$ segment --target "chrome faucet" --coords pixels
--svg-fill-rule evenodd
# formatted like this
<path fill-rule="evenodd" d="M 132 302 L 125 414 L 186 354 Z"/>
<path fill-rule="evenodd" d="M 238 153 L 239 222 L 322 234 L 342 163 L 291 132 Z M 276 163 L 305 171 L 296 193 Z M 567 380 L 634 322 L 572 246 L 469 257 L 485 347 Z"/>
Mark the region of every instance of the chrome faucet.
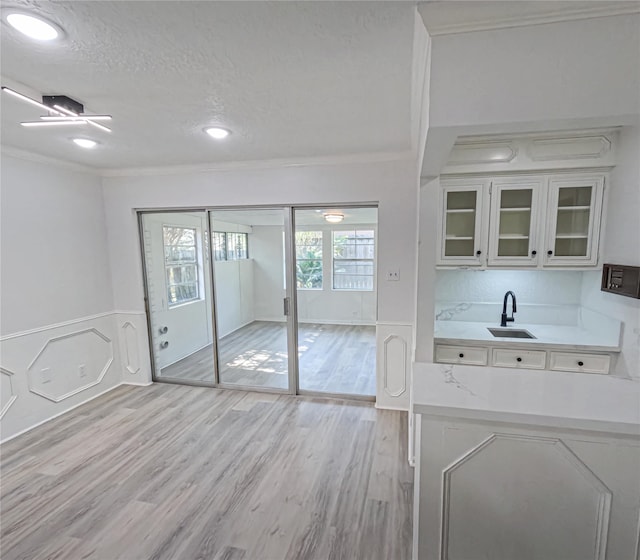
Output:
<path fill-rule="evenodd" d="M 516 304 L 516 298 L 515 294 L 511 291 L 507 291 L 504 297 L 503 307 L 501 317 L 501 322 L 500 327 L 506 327 L 508 322 L 514 322 L 513 314 L 517 311 Z M 511 317 L 507 317 L 507 302 L 510 294 L 512 298 L 512 304 Z"/>

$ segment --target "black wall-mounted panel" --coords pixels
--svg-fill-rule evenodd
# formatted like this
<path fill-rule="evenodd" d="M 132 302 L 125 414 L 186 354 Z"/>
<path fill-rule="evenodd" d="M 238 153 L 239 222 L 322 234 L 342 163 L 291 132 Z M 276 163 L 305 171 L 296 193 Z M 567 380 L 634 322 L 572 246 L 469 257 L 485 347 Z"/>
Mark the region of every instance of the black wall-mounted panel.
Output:
<path fill-rule="evenodd" d="M 640 299 L 640 267 L 622 265 L 604 264 L 601 288 L 602 291 L 613 293 L 633 298 Z"/>

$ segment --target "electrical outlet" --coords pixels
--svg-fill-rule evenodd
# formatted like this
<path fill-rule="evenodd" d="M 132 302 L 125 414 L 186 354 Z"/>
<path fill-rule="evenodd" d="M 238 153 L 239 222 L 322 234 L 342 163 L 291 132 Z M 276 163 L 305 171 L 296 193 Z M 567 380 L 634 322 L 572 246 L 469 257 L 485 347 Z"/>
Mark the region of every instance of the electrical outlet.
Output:
<path fill-rule="evenodd" d="M 79 377 L 84 378 L 82 377 L 86 377 L 86 365 L 84 364 L 80 364 L 78 367 L 78 369 Z"/>
<path fill-rule="evenodd" d="M 41 381 L 43 384 L 50 383 L 52 380 L 52 373 L 50 368 L 45 368 L 41 369 Z"/>
<path fill-rule="evenodd" d="M 389 269 L 387 272 L 386 277 L 387 281 L 399 281 L 400 277 L 399 273 L 399 269 Z"/>

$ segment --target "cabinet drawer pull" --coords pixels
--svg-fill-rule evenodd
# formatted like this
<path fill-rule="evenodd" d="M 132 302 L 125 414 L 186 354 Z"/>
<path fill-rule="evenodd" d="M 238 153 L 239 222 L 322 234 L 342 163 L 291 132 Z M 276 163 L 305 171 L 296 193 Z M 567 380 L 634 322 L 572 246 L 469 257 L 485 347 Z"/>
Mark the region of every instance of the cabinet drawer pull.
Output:
<path fill-rule="evenodd" d="M 584 364 L 584 362 L 583 361 L 579 361 L 577 362 L 578 366 L 583 366 Z"/>
<path fill-rule="evenodd" d="M 464 358 L 464 353 L 459 353 L 459 358 Z"/>
<path fill-rule="evenodd" d="M 522 362 L 522 358 L 521 357 L 517 357 L 516 360 L 518 362 Z"/>

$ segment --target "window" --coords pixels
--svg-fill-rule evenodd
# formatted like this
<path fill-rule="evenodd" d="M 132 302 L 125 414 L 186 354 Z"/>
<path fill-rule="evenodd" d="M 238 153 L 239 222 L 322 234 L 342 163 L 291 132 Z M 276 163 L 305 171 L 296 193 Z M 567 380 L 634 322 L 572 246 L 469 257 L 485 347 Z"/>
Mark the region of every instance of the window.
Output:
<path fill-rule="evenodd" d="M 199 299 L 198 262 L 198 256 L 196 236 L 196 229 L 170 226 L 163 226 L 163 237 L 166 277 L 168 305 L 173 306 Z"/>
<path fill-rule="evenodd" d="M 212 248 L 214 260 L 218 261 L 227 259 L 226 244 L 226 233 L 222 232 L 213 232 L 212 237 Z"/>
<path fill-rule="evenodd" d="M 221 232 L 212 232 L 212 248 L 214 260 L 218 261 L 248 259 L 248 233 Z"/>
<path fill-rule="evenodd" d="M 295 235 L 296 249 L 296 270 L 297 288 L 308 289 L 322 289 L 323 272 L 322 249 L 322 231 L 297 231 Z"/>
<path fill-rule="evenodd" d="M 348 231 L 333 231 L 333 288 L 337 290 L 365 290 L 372 291 L 374 287 L 374 278 L 375 236 L 373 230 L 352 230 Z"/>

